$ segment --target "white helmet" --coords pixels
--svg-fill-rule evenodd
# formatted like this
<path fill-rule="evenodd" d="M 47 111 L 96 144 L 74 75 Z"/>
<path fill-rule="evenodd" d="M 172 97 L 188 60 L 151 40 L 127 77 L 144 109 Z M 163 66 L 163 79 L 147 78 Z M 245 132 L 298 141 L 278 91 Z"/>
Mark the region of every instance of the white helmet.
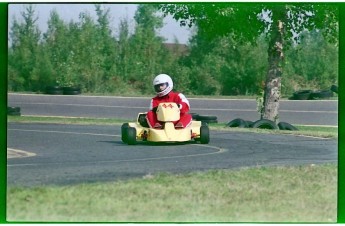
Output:
<path fill-rule="evenodd" d="M 173 88 L 173 82 L 170 76 L 166 74 L 159 74 L 154 78 L 153 83 L 154 89 L 158 96 L 161 97 L 167 95 Z M 162 91 L 160 89 L 160 85 L 162 84 L 166 84 L 167 87 Z"/>

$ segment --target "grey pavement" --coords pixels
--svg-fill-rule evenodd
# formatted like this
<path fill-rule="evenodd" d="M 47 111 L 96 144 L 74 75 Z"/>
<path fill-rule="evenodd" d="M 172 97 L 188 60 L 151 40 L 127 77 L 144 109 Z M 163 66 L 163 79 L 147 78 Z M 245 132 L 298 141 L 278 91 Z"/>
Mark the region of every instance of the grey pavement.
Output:
<path fill-rule="evenodd" d="M 116 118 L 126 120 L 134 120 L 137 116 L 139 112 L 147 112 L 150 101 L 150 97 L 124 97 L 102 96 L 89 96 L 79 95 L 75 96 L 53 95 L 27 95 L 10 93 L 8 96 L 8 106 L 20 107 L 22 115 L 64 116 L 71 117 Z M 304 101 L 280 100 L 279 120 L 297 125 L 307 125 L 338 126 L 338 100 L 310 100 Z M 191 106 L 191 112 L 203 115 L 212 115 L 217 116 L 219 122 L 228 122 L 236 118 L 241 118 L 247 120 L 254 121 L 258 120 L 260 116 L 256 109 L 256 101 L 247 99 L 223 99 L 201 98 L 189 98 Z"/>
<path fill-rule="evenodd" d="M 18 158 L 9 158 L 7 164 L 7 182 L 9 186 L 69 185 L 74 184 L 122 180 L 132 178 L 140 178 L 144 176 L 161 172 L 182 173 L 215 169 L 233 169 L 245 167 L 276 165 L 290 165 L 313 164 L 337 162 L 337 140 L 288 135 L 263 134 L 226 131 L 211 131 L 211 141 L 207 146 L 192 142 L 179 144 L 153 144 L 142 142 L 134 146 L 123 144 L 120 137 L 120 126 L 69 125 L 24 123 L 8 123 L 8 148 L 36 154 L 35 156 Z"/>

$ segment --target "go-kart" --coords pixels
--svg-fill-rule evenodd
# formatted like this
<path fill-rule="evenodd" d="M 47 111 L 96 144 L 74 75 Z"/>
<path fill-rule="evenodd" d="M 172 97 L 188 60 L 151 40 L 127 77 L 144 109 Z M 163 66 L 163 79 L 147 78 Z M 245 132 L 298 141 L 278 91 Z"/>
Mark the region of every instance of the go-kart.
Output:
<path fill-rule="evenodd" d="M 185 142 L 194 140 L 199 142 L 202 144 L 208 144 L 210 139 L 209 134 L 209 129 L 208 125 L 203 123 L 200 121 L 192 121 L 190 125 L 184 128 L 175 128 L 173 122 L 180 120 L 180 110 L 176 103 L 170 102 L 168 103 L 161 103 L 157 108 L 156 112 L 158 121 L 162 122 L 164 128 L 160 129 L 150 128 L 146 120 L 146 113 L 139 113 L 136 122 L 124 123 L 121 127 L 121 138 L 124 143 L 131 145 L 137 144 L 137 141 L 160 142 Z"/>

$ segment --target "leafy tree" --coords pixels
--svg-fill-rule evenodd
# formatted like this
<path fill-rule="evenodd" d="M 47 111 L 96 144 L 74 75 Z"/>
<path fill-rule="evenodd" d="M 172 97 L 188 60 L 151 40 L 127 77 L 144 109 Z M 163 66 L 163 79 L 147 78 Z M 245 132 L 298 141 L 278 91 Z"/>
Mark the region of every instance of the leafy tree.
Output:
<path fill-rule="evenodd" d="M 67 86 L 66 77 L 70 76 L 66 73 L 66 65 L 70 59 L 72 43 L 68 25 L 63 21 L 55 10 L 50 12 L 50 17 L 48 20 L 48 27 L 47 32 L 43 34 L 44 41 L 43 47 L 49 55 L 50 63 L 55 70 L 51 71 L 50 76 L 53 81 L 51 85 L 58 85 Z"/>
<path fill-rule="evenodd" d="M 302 32 L 299 44 L 286 51 L 286 63 L 284 67 L 285 75 L 283 81 L 283 91 L 288 94 L 300 89 L 329 89 L 332 84 L 338 84 L 338 50 L 337 46 L 325 41 L 321 31 L 314 30 L 310 32 Z"/>
<path fill-rule="evenodd" d="M 305 30 L 319 29 L 323 28 L 324 34 L 329 40 L 337 41 L 338 23 L 338 12 L 336 6 L 331 4 L 295 4 L 277 3 L 271 4 L 257 3 L 244 5 L 240 3 L 218 3 L 196 4 L 189 3 L 185 4 L 161 4 L 157 6 L 166 14 L 172 14 L 175 19 L 180 21 L 182 26 L 189 25 L 187 26 L 197 25 L 199 32 L 204 36 L 206 40 L 211 40 L 221 36 L 230 36 L 239 42 L 248 42 L 253 43 L 260 35 L 265 34 L 268 39 L 268 67 L 266 77 L 264 93 L 264 104 L 261 117 L 276 121 L 278 117 L 279 104 L 281 87 L 281 80 L 283 72 L 284 54 L 284 49 L 293 43 L 291 40 L 298 40 L 300 33 Z"/>
<path fill-rule="evenodd" d="M 163 26 L 163 20 L 162 16 L 156 14 L 157 9 L 148 3 L 139 5 L 134 17 L 136 24 L 134 33 L 129 40 L 129 52 L 130 58 L 126 58 L 130 66 L 130 71 L 127 78 L 128 83 L 136 89 L 144 93 L 152 93 L 152 84 L 151 82 L 155 75 L 164 71 L 165 56 L 167 55 L 167 50 L 162 47 L 163 37 L 157 36 L 156 31 Z"/>
<path fill-rule="evenodd" d="M 10 35 L 11 47 L 11 51 L 9 51 L 9 89 L 15 91 L 32 90 L 36 90 L 40 89 L 40 80 L 37 78 L 41 77 L 32 73 L 36 65 L 37 59 L 39 57 L 38 52 L 38 48 L 41 34 L 36 24 L 38 17 L 35 16 L 35 11 L 32 5 L 27 5 L 21 15 L 24 21 L 20 23 L 15 19 L 11 28 Z"/>
<path fill-rule="evenodd" d="M 130 63 L 130 56 L 129 52 L 130 48 L 129 42 L 130 36 L 130 30 L 129 21 L 125 19 L 121 19 L 119 27 L 119 42 L 118 40 L 119 45 L 118 64 L 117 62 L 119 69 L 119 75 L 121 79 L 125 79 L 128 75 L 130 68 L 129 61 Z"/>
<path fill-rule="evenodd" d="M 118 44 L 112 33 L 112 30 L 110 26 L 110 9 L 103 6 L 99 4 L 95 4 L 95 8 L 97 16 L 97 26 L 98 33 L 97 31 L 98 37 L 99 53 L 101 57 L 101 67 L 103 71 L 102 80 L 101 86 L 97 90 L 102 92 L 103 87 L 108 91 L 113 91 L 112 87 L 116 87 L 117 74 L 118 70 L 117 66 L 115 62 L 118 58 L 119 50 Z"/>

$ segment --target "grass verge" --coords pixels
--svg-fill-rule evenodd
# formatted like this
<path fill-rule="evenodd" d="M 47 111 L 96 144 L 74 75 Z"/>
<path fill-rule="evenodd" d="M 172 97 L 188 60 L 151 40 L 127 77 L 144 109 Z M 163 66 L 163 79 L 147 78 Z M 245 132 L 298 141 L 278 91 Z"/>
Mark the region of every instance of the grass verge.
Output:
<path fill-rule="evenodd" d="M 8 122 L 12 122 L 31 123 L 50 123 L 67 124 L 71 124 L 92 125 L 119 125 L 125 122 L 129 121 L 133 121 L 133 119 L 131 120 L 126 120 L 107 118 L 97 118 L 75 117 L 67 117 L 45 116 L 7 116 Z"/>
<path fill-rule="evenodd" d="M 105 125 L 120 125 L 125 122 L 130 122 L 135 120 L 132 119 L 122 119 L 100 118 L 71 117 L 58 117 L 26 116 L 8 116 L 8 122 L 36 123 L 53 123 L 66 124 Z M 212 122 L 209 126 L 211 130 L 222 130 L 231 131 L 248 132 L 281 134 L 285 134 L 298 135 L 319 137 L 328 138 L 338 138 L 338 128 L 332 127 L 306 126 L 302 126 L 296 125 L 299 130 L 298 131 L 274 130 L 261 129 L 247 128 L 235 128 L 225 127 L 226 123 L 221 123 L 213 124 Z"/>
<path fill-rule="evenodd" d="M 99 184 L 82 184 L 68 187 L 8 188 L 7 199 L 7 220 L 18 222 L 205 222 L 337 222 L 337 164 L 325 164 L 323 165 L 309 165 L 294 167 L 269 167 L 247 168 L 236 170 L 215 170 L 179 175 L 164 174 L 148 175 L 141 179 Z"/>

